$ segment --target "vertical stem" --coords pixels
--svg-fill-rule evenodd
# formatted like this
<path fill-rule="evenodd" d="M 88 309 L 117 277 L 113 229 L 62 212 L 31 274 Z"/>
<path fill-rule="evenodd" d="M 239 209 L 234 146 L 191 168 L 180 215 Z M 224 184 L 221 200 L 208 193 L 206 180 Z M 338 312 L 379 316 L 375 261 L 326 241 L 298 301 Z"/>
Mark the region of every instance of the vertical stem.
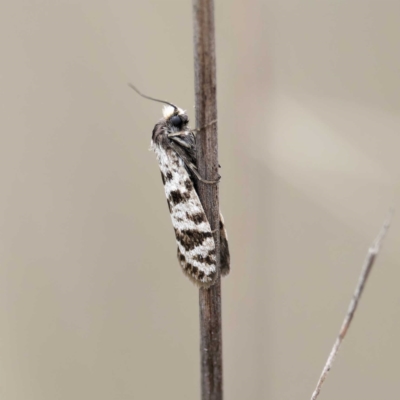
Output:
<path fill-rule="evenodd" d="M 195 91 L 196 109 L 196 126 L 202 130 L 197 134 L 198 168 L 202 177 L 208 180 L 216 180 L 218 176 L 218 153 L 217 124 L 212 122 L 217 120 L 215 40 L 214 27 L 214 7 L 213 0 L 193 0 L 194 30 Z M 215 285 L 207 289 L 201 288 L 199 292 L 200 324 L 201 380 L 202 400 L 223 400 L 221 309 L 221 293 L 220 278 L 218 277 Z M 216 244 L 217 264 L 219 270 L 219 211 L 219 198 L 218 185 L 209 185 L 198 182 L 198 193 L 213 231 L 215 229 L 214 238 Z"/>

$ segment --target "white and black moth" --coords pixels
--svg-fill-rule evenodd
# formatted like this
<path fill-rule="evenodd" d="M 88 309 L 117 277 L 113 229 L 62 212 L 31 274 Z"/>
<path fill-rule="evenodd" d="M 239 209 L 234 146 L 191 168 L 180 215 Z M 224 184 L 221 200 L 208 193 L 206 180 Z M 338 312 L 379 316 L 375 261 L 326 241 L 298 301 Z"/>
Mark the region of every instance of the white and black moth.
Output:
<path fill-rule="evenodd" d="M 196 149 L 196 132 L 188 127 L 189 120 L 185 111 L 171 103 L 146 96 L 139 92 L 132 84 L 129 85 L 140 95 L 146 98 L 166 104 L 163 110 L 163 117 L 155 126 L 152 132 L 151 149 L 155 152 L 159 166 L 178 247 L 177 252 L 178 261 L 184 273 L 196 284 L 203 287 L 211 286 L 215 281 L 218 274 L 216 264 L 216 248 L 211 228 L 196 190 L 195 180 L 210 184 L 218 182 L 203 180 L 197 170 Z M 230 267 L 230 257 L 226 231 L 223 218 L 220 213 L 220 275 L 228 275 Z"/>

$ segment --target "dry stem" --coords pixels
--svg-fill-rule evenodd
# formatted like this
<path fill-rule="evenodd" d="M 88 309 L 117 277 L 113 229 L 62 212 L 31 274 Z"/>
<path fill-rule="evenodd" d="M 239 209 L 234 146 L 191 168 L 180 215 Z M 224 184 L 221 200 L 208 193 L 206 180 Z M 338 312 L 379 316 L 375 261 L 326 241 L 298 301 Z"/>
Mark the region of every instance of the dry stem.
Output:
<path fill-rule="evenodd" d="M 197 128 L 203 128 L 197 136 L 198 150 L 198 167 L 200 175 L 205 179 L 210 181 L 218 179 L 218 155 L 217 124 L 212 122 L 217 121 L 216 92 L 216 71 L 214 21 L 214 7 L 213 0 L 193 0 L 194 40 L 196 119 Z M 201 380 L 201 400 L 223 400 L 222 361 L 221 301 L 220 277 L 212 287 L 207 289 L 201 288 L 199 292 L 200 320 L 200 326 Z M 219 198 L 218 185 L 209 185 L 199 182 L 197 188 L 199 196 L 213 231 L 219 268 L 219 228 Z"/>
<path fill-rule="evenodd" d="M 393 214 L 392 210 L 384 223 L 377 237 L 370 248 L 369 248 L 367 256 L 364 262 L 360 276 L 346 315 L 341 327 L 339 334 L 335 342 L 324 367 L 316 387 L 312 395 L 311 400 L 316 400 L 320 392 L 322 385 L 326 378 L 332 366 L 341 344 L 349 328 L 367 280 L 370 272 L 378 254 L 384 238 L 389 228 Z"/>

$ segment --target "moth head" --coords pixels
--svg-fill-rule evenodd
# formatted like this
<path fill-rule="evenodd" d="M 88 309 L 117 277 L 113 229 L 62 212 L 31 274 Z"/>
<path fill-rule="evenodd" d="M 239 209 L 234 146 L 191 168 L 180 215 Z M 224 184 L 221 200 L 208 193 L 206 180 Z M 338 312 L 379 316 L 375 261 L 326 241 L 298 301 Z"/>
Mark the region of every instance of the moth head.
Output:
<path fill-rule="evenodd" d="M 183 132 L 189 133 L 188 124 L 189 120 L 186 112 L 170 102 L 154 98 L 143 94 L 132 84 L 128 84 L 131 88 L 141 96 L 150 100 L 163 103 L 165 104 L 163 111 L 163 118 L 160 122 L 156 124 L 153 130 L 152 137 L 152 141 L 159 144 L 163 141 L 168 140 L 168 134 Z"/>
<path fill-rule="evenodd" d="M 165 105 L 163 109 L 163 116 L 165 120 L 166 126 L 168 133 L 172 133 L 186 131 L 188 127 L 189 120 L 186 112 L 178 107 L 173 107 L 169 105 Z"/>

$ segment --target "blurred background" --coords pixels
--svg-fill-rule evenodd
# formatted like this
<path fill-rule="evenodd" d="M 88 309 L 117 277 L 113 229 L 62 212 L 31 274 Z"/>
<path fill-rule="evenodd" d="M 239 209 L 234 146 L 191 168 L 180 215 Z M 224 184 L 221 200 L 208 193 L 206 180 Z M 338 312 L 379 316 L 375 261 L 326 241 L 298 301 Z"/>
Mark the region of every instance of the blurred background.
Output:
<path fill-rule="evenodd" d="M 176 258 L 176 245 L 155 156 L 148 151 L 152 128 L 161 116 L 161 105 L 142 99 L 126 85 L 130 80 L 148 95 L 168 100 L 186 109 L 194 124 L 194 85 L 191 1 L 112 1 L 108 0 L 66 1 L 18 0 L 0 3 L 1 80 L 0 113 L 0 398 L 5 400 L 130 399 L 200 399 L 198 291 L 182 274 Z M 232 262 L 231 273 L 223 282 L 223 322 L 225 399 L 309 399 L 344 316 L 366 254 L 390 207 L 400 210 L 400 54 L 400 3 L 396 1 L 216 0 L 216 21 L 220 158 L 222 180 L 220 186 L 221 206 L 229 233 Z M 400 395 L 398 360 L 400 354 L 399 219 L 397 215 L 378 259 L 353 324 L 319 399 L 396 398 Z"/>

